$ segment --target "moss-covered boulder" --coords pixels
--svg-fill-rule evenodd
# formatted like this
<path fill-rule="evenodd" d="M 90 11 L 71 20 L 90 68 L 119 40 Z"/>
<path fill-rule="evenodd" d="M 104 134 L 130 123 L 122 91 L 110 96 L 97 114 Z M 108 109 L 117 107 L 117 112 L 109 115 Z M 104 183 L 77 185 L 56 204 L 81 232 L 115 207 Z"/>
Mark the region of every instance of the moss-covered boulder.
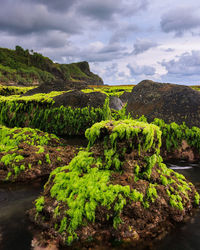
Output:
<path fill-rule="evenodd" d="M 4 126 L 0 126 L 0 182 L 26 182 L 38 178 L 49 175 L 51 171 L 59 166 L 65 165 L 69 163 L 72 158 L 74 157 L 77 150 L 75 147 L 63 145 L 64 141 L 60 140 L 59 138 L 52 134 L 45 133 L 39 130 L 28 128 L 15 128 L 11 129 Z"/>
<path fill-rule="evenodd" d="M 94 246 L 95 242 L 102 242 L 107 243 L 114 239 L 123 242 L 139 243 L 145 239 L 150 239 L 155 238 L 163 233 L 175 223 L 181 221 L 191 212 L 192 208 L 199 204 L 199 196 L 192 183 L 188 182 L 183 175 L 177 173 L 172 170 L 167 168 L 159 154 L 161 143 L 161 130 L 155 125 L 149 124 L 132 120 L 124 120 L 122 121 L 103 121 L 94 125 L 86 131 L 86 136 L 89 141 L 87 150 L 79 152 L 67 166 L 59 167 L 52 172 L 42 194 L 35 202 L 35 207 L 29 212 L 31 220 L 45 229 L 46 235 L 59 239 L 61 244 L 81 244 L 88 246 Z"/>
<path fill-rule="evenodd" d="M 148 80 L 143 80 L 134 87 L 128 100 L 127 111 L 131 114 L 133 118 L 143 115 L 151 122 L 154 118 L 158 118 L 162 119 L 167 123 L 175 122 L 178 124 L 182 124 L 184 121 L 188 127 L 196 126 L 200 128 L 200 92 L 193 89 L 187 86 L 174 84 L 165 83 L 161 83 Z"/>
<path fill-rule="evenodd" d="M 99 93 L 100 97 L 99 97 L 93 93 L 87 95 L 81 92 L 83 94 L 78 96 L 69 95 L 71 99 L 75 99 L 78 104 L 82 103 L 80 99 L 82 95 L 86 96 L 84 106 L 70 106 L 73 102 L 66 102 L 66 107 L 64 107 L 65 103 L 65 96 L 61 95 L 70 92 L 64 91 L 54 91 L 47 94 L 43 93 L 27 96 L 14 95 L 10 96 L 0 96 L 0 124 L 9 127 L 29 127 L 36 128 L 49 133 L 53 133 L 59 135 L 84 135 L 86 129 L 92 126 L 95 123 L 110 118 L 109 100 L 103 94 Z M 100 106 L 97 100 L 101 100 Z M 55 99 L 56 95 L 60 98 Z M 98 99 L 95 101 L 95 95 Z M 86 105 L 90 103 L 90 107 Z M 91 96 L 94 96 L 92 99 Z M 90 101 L 93 100 L 93 103 Z"/>

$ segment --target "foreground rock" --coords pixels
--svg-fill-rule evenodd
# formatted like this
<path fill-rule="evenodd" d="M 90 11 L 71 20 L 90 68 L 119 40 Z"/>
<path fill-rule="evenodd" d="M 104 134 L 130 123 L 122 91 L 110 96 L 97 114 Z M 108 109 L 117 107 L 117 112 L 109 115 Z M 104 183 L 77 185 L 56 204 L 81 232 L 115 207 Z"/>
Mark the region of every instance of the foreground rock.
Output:
<path fill-rule="evenodd" d="M 151 121 L 155 118 L 159 118 L 163 119 L 166 123 L 175 122 L 179 124 L 184 122 L 190 127 L 195 126 L 200 127 L 200 92 L 194 90 L 189 87 L 181 85 L 170 84 L 166 83 L 159 83 L 148 80 L 144 80 L 134 87 L 128 101 L 127 110 L 133 117 L 137 117 L 143 115 L 149 120 L 147 121 Z"/>
<path fill-rule="evenodd" d="M 68 166 L 56 168 L 51 174 L 42 194 L 35 202 L 35 207 L 29 213 L 31 220 L 43 228 L 43 239 L 50 239 L 59 241 L 61 245 L 71 244 L 75 247 L 95 247 L 103 242 L 104 246 L 108 246 L 113 240 L 132 245 L 141 244 L 145 241 L 160 237 L 177 222 L 183 221 L 186 216 L 190 214 L 193 208 L 199 204 L 199 196 L 193 185 L 186 180 L 184 176 L 167 168 L 159 154 L 161 143 L 161 132 L 157 126 L 131 120 L 121 121 L 103 121 L 94 125 L 85 132 L 89 142 L 87 151 L 80 151 Z"/>
<path fill-rule="evenodd" d="M 64 141 L 61 140 L 54 135 L 46 133 L 36 130 L 29 128 L 15 128 L 11 129 L 1 126 L 0 129 L 0 139 L 1 143 L 0 152 L 0 182 L 27 182 L 31 180 L 46 176 L 54 169 L 59 166 L 63 165 L 68 164 L 75 155 L 77 151 L 76 147 L 62 145 Z"/>

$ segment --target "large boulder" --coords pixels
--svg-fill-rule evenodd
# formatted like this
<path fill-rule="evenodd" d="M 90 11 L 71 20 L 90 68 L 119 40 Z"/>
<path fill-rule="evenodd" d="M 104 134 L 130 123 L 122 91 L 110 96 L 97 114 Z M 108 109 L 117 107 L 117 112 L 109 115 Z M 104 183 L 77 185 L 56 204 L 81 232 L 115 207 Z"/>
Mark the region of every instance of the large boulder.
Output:
<path fill-rule="evenodd" d="M 128 101 L 127 110 L 134 117 L 138 117 L 142 115 L 146 116 L 149 122 L 155 118 L 159 118 L 163 119 L 166 123 L 175 122 L 179 124 L 185 122 L 188 127 L 196 126 L 200 127 L 200 93 L 186 86 L 166 83 L 161 83 L 155 82 L 148 80 L 144 80 L 139 83 L 132 91 Z"/>
<path fill-rule="evenodd" d="M 84 93 L 81 91 L 77 90 L 73 90 L 60 95 L 53 98 L 55 102 L 54 106 L 58 107 L 62 105 L 65 107 L 70 106 L 74 108 L 81 108 L 88 107 L 88 106 L 96 108 L 100 107 L 104 107 L 103 106 L 107 97 L 107 95 L 103 93 L 99 92 Z M 115 97 L 111 97 L 110 100 L 110 108 L 117 110 L 119 110 L 122 108 L 122 104 L 119 98 Z"/>
<path fill-rule="evenodd" d="M 104 103 L 105 103 L 106 95 L 102 93 L 98 92 L 84 93 L 78 90 L 74 90 L 65 93 L 61 95 L 57 96 L 53 98 L 55 102 L 54 106 L 58 107 L 62 105 L 65 107 L 70 106 L 74 108 L 83 108 L 89 106 L 91 106 L 95 108 L 99 107 L 103 107 Z"/>

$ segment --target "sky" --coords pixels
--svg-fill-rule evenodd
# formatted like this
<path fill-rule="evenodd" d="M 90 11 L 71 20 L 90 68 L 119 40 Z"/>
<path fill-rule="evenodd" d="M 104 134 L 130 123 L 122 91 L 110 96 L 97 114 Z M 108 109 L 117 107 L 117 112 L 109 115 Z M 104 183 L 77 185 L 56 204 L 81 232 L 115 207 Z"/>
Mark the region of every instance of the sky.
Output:
<path fill-rule="evenodd" d="M 105 84 L 135 84 L 145 79 L 150 79 L 156 81 L 183 84 L 200 84 L 200 1 L 191 0 L 83 0 L 1 0 L 0 17 L 0 47 L 4 47 L 14 49 L 16 45 L 22 46 L 23 48 L 35 51 L 51 58 L 54 62 L 67 63 L 82 61 L 88 61 L 93 72 L 99 74 L 103 79 Z"/>

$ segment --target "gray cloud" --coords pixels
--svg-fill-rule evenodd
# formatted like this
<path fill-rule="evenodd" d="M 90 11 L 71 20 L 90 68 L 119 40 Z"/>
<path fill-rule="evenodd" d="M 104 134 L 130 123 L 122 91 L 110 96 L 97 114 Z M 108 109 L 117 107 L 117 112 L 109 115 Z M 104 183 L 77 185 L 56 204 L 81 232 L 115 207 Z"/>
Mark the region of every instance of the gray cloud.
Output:
<path fill-rule="evenodd" d="M 60 30 L 70 34 L 73 34 L 81 31 L 79 22 L 70 15 L 61 15 L 55 11 L 55 13 L 49 12 L 47 8 L 43 5 L 39 4 L 35 4 L 28 1 L 26 2 L 22 0 L 14 1 L 12 0 L 2 1 L 2 5 L 0 11 L 0 30 L 15 34 L 29 34 L 33 32 L 42 32 L 50 30 Z"/>
<path fill-rule="evenodd" d="M 163 50 L 166 52 L 172 52 L 176 51 L 172 48 L 168 48 L 168 49 Z"/>
<path fill-rule="evenodd" d="M 187 8 L 176 8 L 176 9 L 166 12 L 161 18 L 161 23 L 160 21 L 161 28 L 164 32 L 168 33 L 171 32 L 175 32 L 176 37 L 177 36 L 180 36 L 184 34 L 184 32 L 189 31 L 198 27 L 200 27 L 200 17 L 198 13 L 197 13 L 195 9 Z"/>
<path fill-rule="evenodd" d="M 44 5 L 50 10 L 62 12 L 64 12 L 71 8 L 77 1 L 78 0 L 37 0 L 37 2 L 37 3 L 39 3 Z M 33 3 L 36 3 L 36 2 L 35 0 L 27 0 Z"/>
<path fill-rule="evenodd" d="M 129 35 L 131 35 L 139 31 L 138 27 L 134 24 L 126 24 L 124 25 L 123 25 L 116 29 L 113 33 L 110 39 L 110 43 L 122 41 L 125 41 Z"/>
<path fill-rule="evenodd" d="M 134 77 L 140 75 L 144 75 L 151 76 L 155 74 L 156 70 L 154 67 L 145 65 L 141 66 L 136 65 L 132 65 L 128 64 L 127 67 L 129 70 L 132 77 Z"/>
<path fill-rule="evenodd" d="M 126 50 L 126 47 L 122 46 L 119 44 L 101 44 L 101 46 L 98 46 L 90 45 L 85 48 L 81 48 L 76 46 L 71 42 L 67 41 L 67 45 L 65 47 L 61 48 L 58 47 L 53 50 L 50 47 L 42 51 L 44 54 L 50 57 L 54 60 L 59 61 L 59 58 L 66 58 L 66 63 L 68 63 L 74 61 L 81 61 L 85 60 L 92 63 L 97 62 L 106 62 L 118 59 L 123 58 L 124 55 Z"/>
<path fill-rule="evenodd" d="M 90 62 L 102 62 L 111 61 L 115 59 L 118 59 L 123 58 L 123 57 L 126 52 L 126 47 L 124 46 L 122 46 L 118 43 L 114 43 L 112 44 L 104 45 L 103 48 L 95 49 L 91 47 L 87 48 L 86 50 L 82 50 L 79 54 L 79 56 L 81 60 L 84 58 Z"/>
<path fill-rule="evenodd" d="M 67 37 L 66 33 L 59 31 L 54 31 L 56 30 L 47 32 L 42 36 L 41 35 L 37 36 L 36 40 L 36 44 L 40 44 L 41 47 L 52 48 L 59 48 L 64 47 L 64 46 L 69 44 L 68 39 L 68 35 Z"/>
<path fill-rule="evenodd" d="M 87 0 L 83 1 L 79 0 L 78 11 L 82 14 L 96 20 L 101 21 L 108 21 L 108 20 L 112 21 L 112 19 L 115 14 L 118 15 L 126 15 L 131 16 L 141 10 L 145 10 L 147 8 L 148 4 L 148 0 L 96 0 Z"/>
<path fill-rule="evenodd" d="M 85 15 L 98 20 L 108 20 L 112 19 L 113 14 L 114 14 L 119 11 L 120 7 L 120 0 L 100 0 L 102 1 L 96 0 L 85 0 L 83 4 L 83 1 L 80 1 L 80 3 L 78 7 L 78 11 L 84 15 Z"/>
<path fill-rule="evenodd" d="M 173 75 L 177 77 L 184 77 L 195 75 L 199 75 L 200 77 L 200 51 L 193 51 L 190 53 L 185 53 L 178 57 L 178 60 L 174 60 L 166 61 L 165 60 L 161 62 L 161 65 L 168 71 L 167 75 Z"/>
<path fill-rule="evenodd" d="M 136 55 L 140 54 L 154 47 L 160 46 L 155 42 L 150 40 L 145 40 L 137 39 L 135 43 L 134 44 L 134 49 L 132 53 Z"/>

